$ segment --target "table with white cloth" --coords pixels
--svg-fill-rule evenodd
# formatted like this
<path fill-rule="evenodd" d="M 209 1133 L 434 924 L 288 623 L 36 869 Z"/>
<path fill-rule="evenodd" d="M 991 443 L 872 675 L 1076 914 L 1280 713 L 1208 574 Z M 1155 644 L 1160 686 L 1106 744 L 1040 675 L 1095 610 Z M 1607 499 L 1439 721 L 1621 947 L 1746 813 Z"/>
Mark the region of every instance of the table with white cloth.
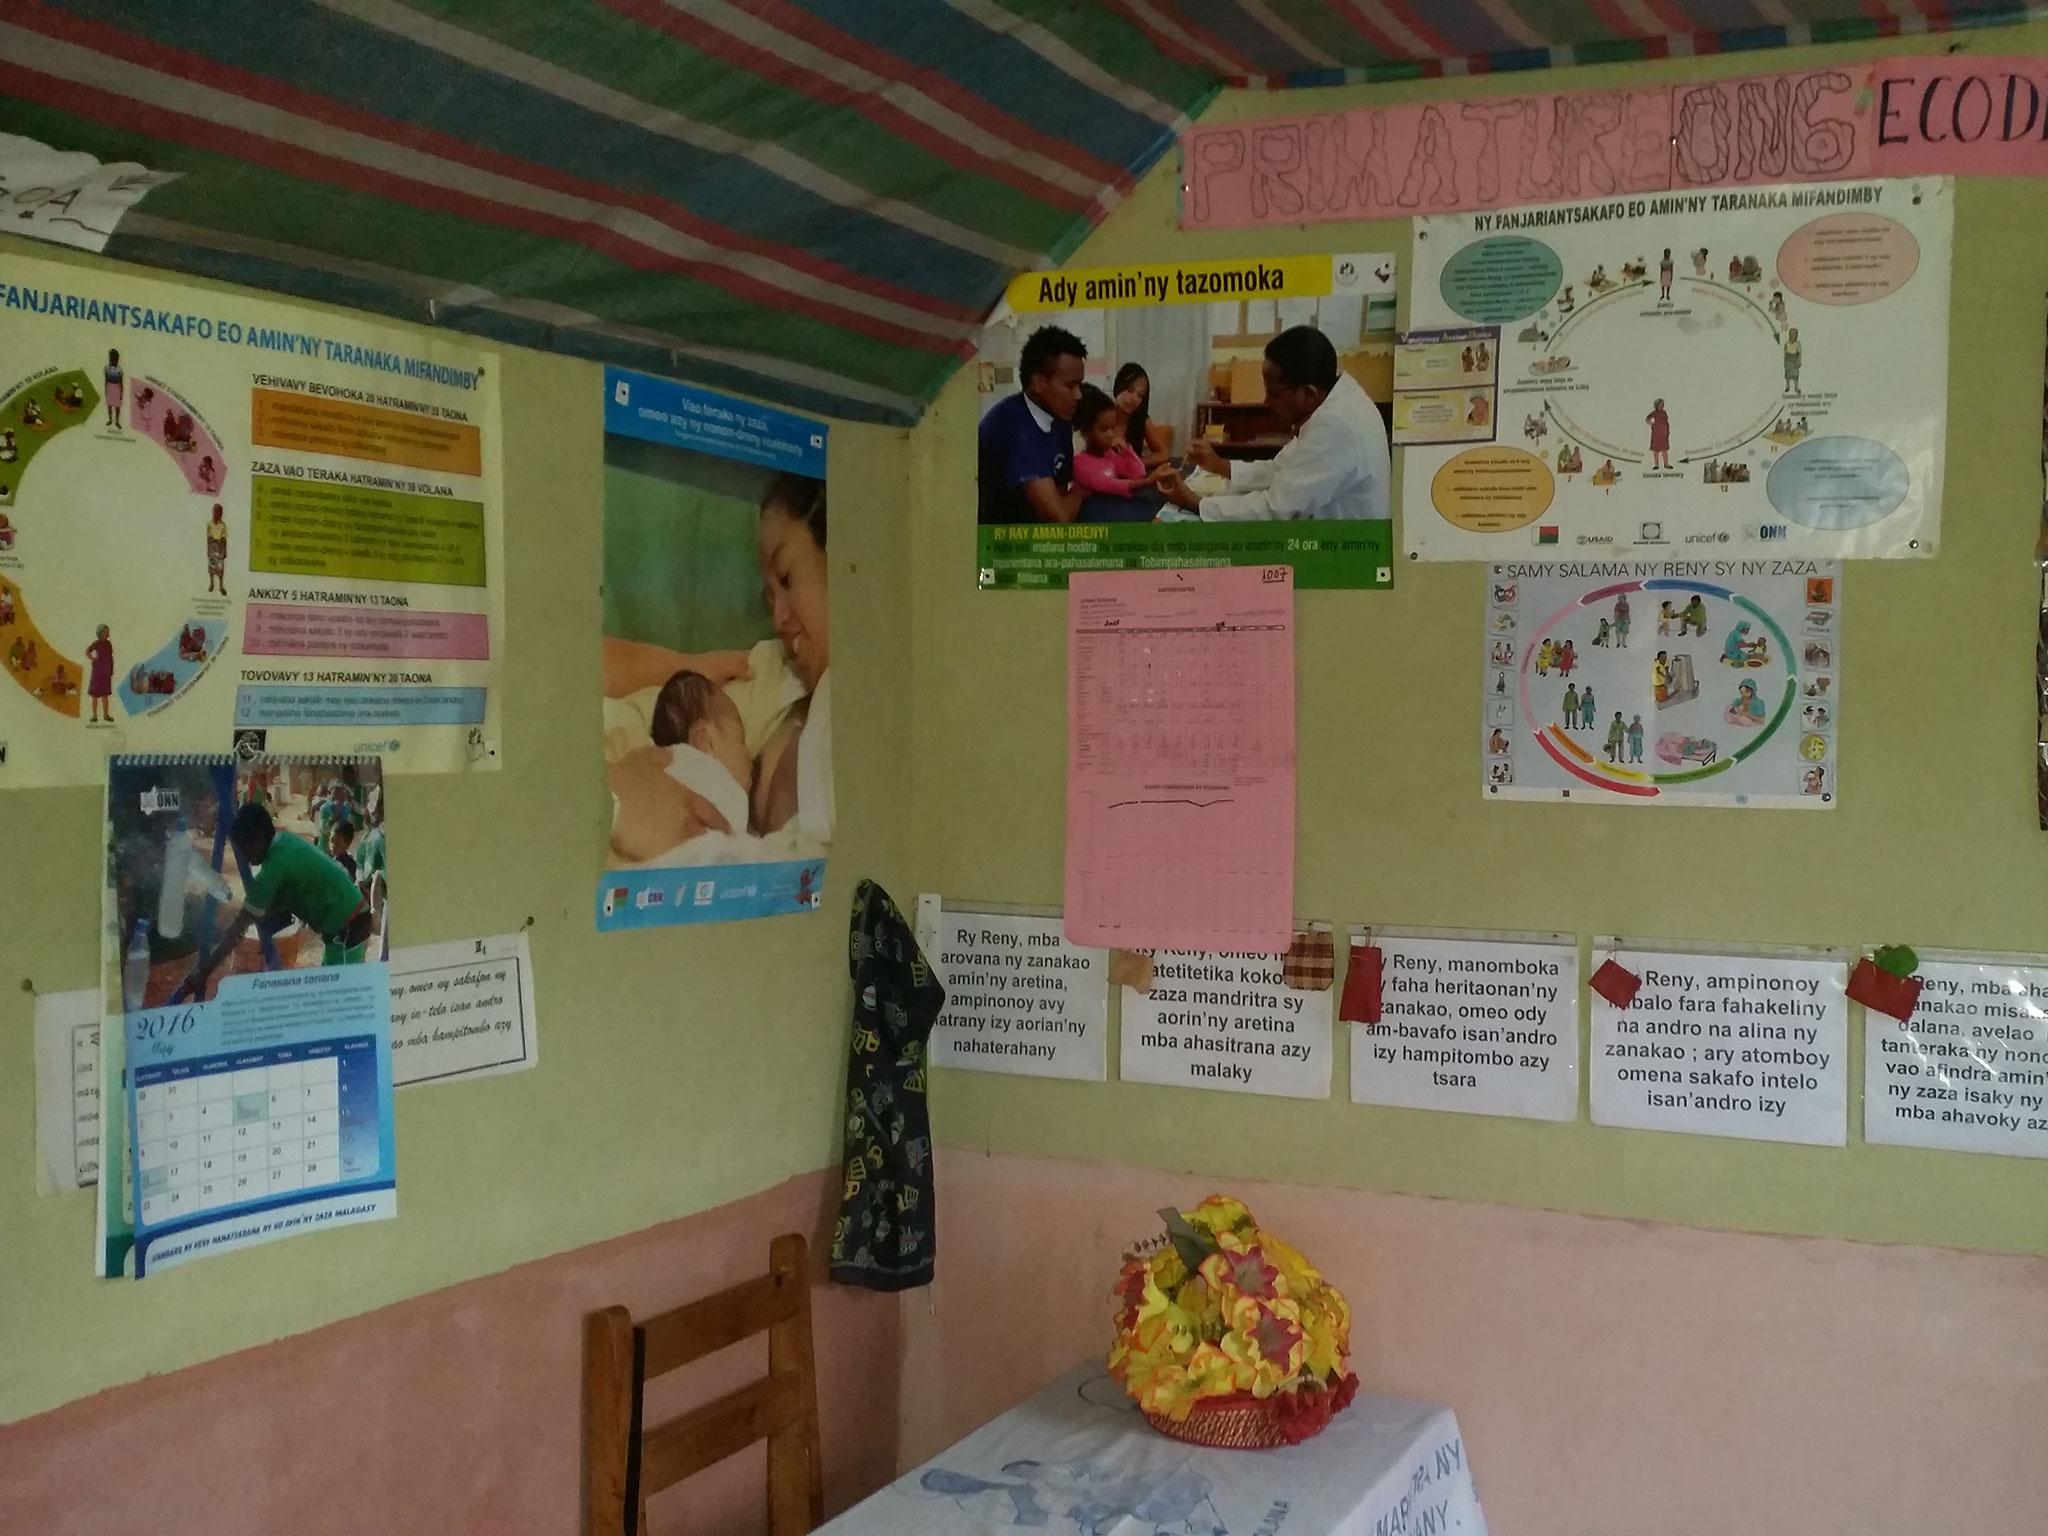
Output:
<path fill-rule="evenodd" d="M 817 1536 L 958 1536 L 1031 1530 L 1061 1536 L 1487 1536 L 1456 1417 L 1448 1408 L 1362 1394 L 1320 1434 L 1301 1445 L 1261 1451 L 1207 1449 L 1178 1442 L 1152 1429 L 1098 1362 L 1074 1370 L 823 1527 Z"/>

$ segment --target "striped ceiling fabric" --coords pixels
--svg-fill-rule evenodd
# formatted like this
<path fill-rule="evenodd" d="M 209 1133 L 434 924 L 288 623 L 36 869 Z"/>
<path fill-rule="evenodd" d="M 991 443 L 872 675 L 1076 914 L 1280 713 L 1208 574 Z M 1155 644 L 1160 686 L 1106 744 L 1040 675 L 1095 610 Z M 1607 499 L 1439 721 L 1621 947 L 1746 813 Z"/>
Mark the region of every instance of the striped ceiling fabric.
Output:
<path fill-rule="evenodd" d="M 1224 84 L 1322 84 L 1908 32 L 2020 18 L 2026 6 L 1914 0 L 406 0 L 16 0 L 0 9 L 0 128 L 58 147 L 181 173 L 125 218 L 107 254 L 658 372 L 846 418 L 912 423 L 959 363 L 1011 275 L 1064 259 Z"/>

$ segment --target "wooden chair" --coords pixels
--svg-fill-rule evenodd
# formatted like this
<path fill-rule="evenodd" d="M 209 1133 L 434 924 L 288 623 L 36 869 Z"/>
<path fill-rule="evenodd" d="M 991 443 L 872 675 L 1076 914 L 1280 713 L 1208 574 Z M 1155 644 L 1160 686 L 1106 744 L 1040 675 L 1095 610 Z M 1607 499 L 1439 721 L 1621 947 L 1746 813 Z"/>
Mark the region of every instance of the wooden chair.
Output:
<path fill-rule="evenodd" d="M 767 1501 L 771 1536 L 801 1536 L 822 1522 L 822 1482 L 806 1244 L 802 1235 L 790 1234 L 773 1239 L 768 1274 L 635 1324 L 624 1306 L 611 1306 L 585 1319 L 585 1536 L 645 1536 L 647 1498 L 762 1440 L 767 1440 Z M 765 1331 L 769 1337 L 769 1374 L 759 1381 L 653 1428 L 641 1422 L 645 1382 Z"/>

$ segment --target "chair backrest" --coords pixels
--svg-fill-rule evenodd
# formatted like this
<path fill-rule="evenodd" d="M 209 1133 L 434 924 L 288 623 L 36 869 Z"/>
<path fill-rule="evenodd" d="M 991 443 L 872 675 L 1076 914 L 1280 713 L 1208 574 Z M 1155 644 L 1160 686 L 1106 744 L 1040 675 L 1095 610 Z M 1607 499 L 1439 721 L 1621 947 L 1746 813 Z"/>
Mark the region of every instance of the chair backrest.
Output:
<path fill-rule="evenodd" d="M 643 1536 L 647 1498 L 765 1438 L 767 1442 L 767 1501 L 771 1536 L 802 1536 L 822 1522 L 822 1478 L 805 1239 L 793 1233 L 773 1239 L 768 1274 L 635 1324 L 625 1307 L 611 1306 L 585 1319 L 585 1536 Z M 769 1337 L 769 1374 L 759 1381 L 653 1428 L 642 1424 L 645 1382 L 765 1331 Z"/>

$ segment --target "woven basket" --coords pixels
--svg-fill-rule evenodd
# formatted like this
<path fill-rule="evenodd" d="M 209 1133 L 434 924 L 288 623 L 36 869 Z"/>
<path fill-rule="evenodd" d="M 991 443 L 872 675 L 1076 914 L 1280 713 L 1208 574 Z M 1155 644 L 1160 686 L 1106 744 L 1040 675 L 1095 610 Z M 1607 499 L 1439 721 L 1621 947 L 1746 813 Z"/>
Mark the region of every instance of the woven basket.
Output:
<path fill-rule="evenodd" d="M 1261 1450 L 1302 1443 L 1324 1430 L 1357 1389 L 1354 1376 L 1337 1389 L 1277 1394 L 1261 1400 L 1248 1392 L 1197 1400 L 1185 1420 L 1176 1421 L 1162 1414 L 1146 1412 L 1144 1416 L 1157 1431 L 1173 1439 L 1207 1448 Z"/>

